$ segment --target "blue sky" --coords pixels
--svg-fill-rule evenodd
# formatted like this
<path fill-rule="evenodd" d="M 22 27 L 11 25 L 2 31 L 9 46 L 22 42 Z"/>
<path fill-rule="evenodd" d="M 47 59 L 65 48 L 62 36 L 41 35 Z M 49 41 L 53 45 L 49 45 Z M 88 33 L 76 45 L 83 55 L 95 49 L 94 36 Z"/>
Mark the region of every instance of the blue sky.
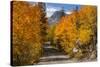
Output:
<path fill-rule="evenodd" d="M 80 7 L 80 5 L 70 4 L 64 4 L 60 3 L 62 4 L 58 3 L 47 3 L 43 2 L 46 4 L 46 16 L 49 17 L 56 11 L 58 11 L 62 9 L 64 10 L 66 14 L 71 14 L 71 11 L 75 9 L 77 5 L 79 9 Z M 36 2 L 29 2 L 30 4 L 34 4 Z"/>
<path fill-rule="evenodd" d="M 65 12 L 66 13 L 70 14 L 72 10 L 76 8 L 76 6 L 80 7 L 80 5 L 68 4 L 64 4 L 52 3 L 46 3 L 46 7 L 47 17 L 49 17 L 56 11 L 63 9 Z"/>

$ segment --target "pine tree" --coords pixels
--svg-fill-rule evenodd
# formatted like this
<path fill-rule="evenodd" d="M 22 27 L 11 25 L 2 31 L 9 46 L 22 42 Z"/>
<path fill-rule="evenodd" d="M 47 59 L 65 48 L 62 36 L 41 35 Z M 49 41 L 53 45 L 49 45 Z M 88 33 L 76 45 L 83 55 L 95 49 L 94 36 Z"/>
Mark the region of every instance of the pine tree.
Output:
<path fill-rule="evenodd" d="M 39 2 L 38 5 L 40 9 L 41 13 L 41 20 L 40 18 L 41 24 L 40 25 L 41 29 L 41 33 L 43 44 L 46 40 L 47 42 L 47 33 L 48 25 L 46 15 L 46 7 L 45 3 Z"/>

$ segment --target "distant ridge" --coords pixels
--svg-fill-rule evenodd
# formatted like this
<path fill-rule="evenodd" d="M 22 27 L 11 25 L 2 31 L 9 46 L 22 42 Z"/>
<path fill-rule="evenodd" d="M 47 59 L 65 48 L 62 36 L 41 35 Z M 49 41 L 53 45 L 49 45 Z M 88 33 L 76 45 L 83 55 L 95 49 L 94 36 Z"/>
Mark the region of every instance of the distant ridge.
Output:
<path fill-rule="evenodd" d="M 53 24 L 57 23 L 60 19 L 62 17 L 66 15 L 66 13 L 62 10 L 58 11 L 55 11 L 52 16 L 48 18 L 48 20 L 49 24 Z"/>

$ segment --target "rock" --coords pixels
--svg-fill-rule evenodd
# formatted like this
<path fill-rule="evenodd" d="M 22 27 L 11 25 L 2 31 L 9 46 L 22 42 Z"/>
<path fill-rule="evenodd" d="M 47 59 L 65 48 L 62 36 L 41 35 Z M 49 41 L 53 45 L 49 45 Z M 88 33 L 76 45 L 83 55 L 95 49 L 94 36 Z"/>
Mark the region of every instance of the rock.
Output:
<path fill-rule="evenodd" d="M 95 50 L 91 53 L 90 59 L 96 59 L 97 54 Z"/>
<path fill-rule="evenodd" d="M 77 48 L 73 48 L 73 52 L 75 53 L 79 51 L 78 50 Z"/>

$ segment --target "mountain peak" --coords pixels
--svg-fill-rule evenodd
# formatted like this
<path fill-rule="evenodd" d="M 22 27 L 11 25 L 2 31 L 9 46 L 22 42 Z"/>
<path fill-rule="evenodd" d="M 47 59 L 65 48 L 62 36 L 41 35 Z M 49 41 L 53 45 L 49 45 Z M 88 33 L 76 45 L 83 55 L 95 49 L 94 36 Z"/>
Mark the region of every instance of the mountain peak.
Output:
<path fill-rule="evenodd" d="M 65 10 L 58 10 L 60 11 L 55 11 L 51 17 L 49 18 L 48 19 L 49 24 L 53 24 L 57 23 L 60 19 L 62 17 L 66 15 L 67 14 L 63 11 Z"/>

